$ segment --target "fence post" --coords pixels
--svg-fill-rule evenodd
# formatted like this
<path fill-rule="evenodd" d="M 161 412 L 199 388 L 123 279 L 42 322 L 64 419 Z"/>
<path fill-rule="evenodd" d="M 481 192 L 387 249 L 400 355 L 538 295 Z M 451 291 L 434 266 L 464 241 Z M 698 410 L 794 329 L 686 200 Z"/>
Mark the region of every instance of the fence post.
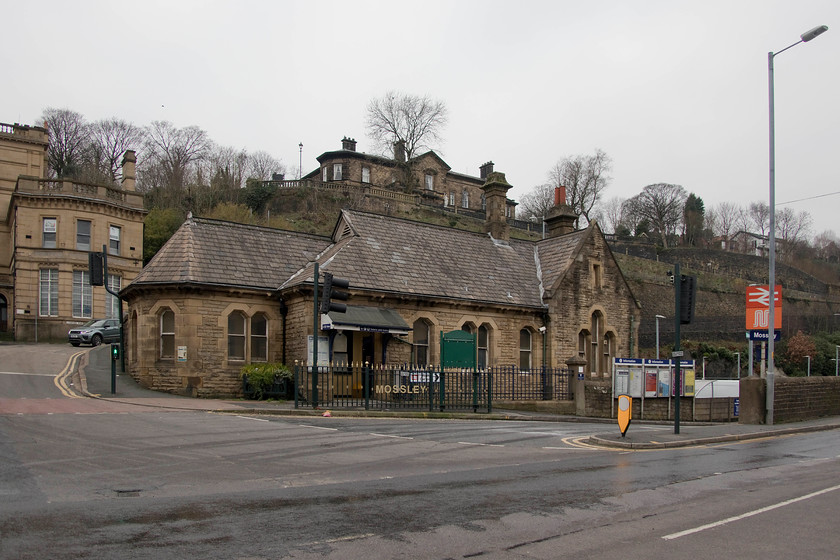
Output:
<path fill-rule="evenodd" d="M 369 362 L 366 361 L 363 368 L 363 385 L 365 405 L 365 410 L 369 410 L 370 381 L 370 373 Z"/>

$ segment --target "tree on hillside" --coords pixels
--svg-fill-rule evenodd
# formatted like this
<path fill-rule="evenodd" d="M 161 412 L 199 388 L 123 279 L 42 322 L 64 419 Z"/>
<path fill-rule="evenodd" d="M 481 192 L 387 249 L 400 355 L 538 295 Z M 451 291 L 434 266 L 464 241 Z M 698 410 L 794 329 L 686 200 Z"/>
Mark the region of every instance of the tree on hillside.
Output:
<path fill-rule="evenodd" d="M 740 206 L 732 202 L 724 201 L 712 207 L 706 215 L 708 224 L 712 231 L 714 236 L 723 237 L 726 242 L 728 247 L 728 243 L 737 231 L 738 220 L 742 210 Z"/>
<path fill-rule="evenodd" d="M 702 199 L 691 193 L 685 201 L 683 213 L 683 224 L 684 244 L 690 246 L 696 246 L 702 237 L 704 227 L 705 207 Z"/>
<path fill-rule="evenodd" d="M 151 210 L 144 220 L 143 237 L 143 250 L 144 264 L 147 264 L 156 253 L 181 225 L 184 220 L 183 216 L 174 208 L 156 208 Z"/>
<path fill-rule="evenodd" d="M 749 226 L 753 228 L 753 231 L 762 235 L 768 235 L 769 231 L 769 204 L 764 202 L 754 202 L 749 204 L 747 211 L 747 216 L 749 220 Z"/>
<path fill-rule="evenodd" d="M 207 156 L 212 146 L 212 142 L 205 131 L 195 126 L 177 128 L 167 121 L 154 121 L 146 130 L 146 139 L 145 150 L 147 159 L 138 175 L 138 188 L 153 195 L 150 198 L 154 204 L 177 207 L 181 209 L 190 209 L 192 205 L 191 182 L 198 173 L 198 166 Z"/>
<path fill-rule="evenodd" d="M 122 170 L 121 166 L 124 153 L 128 150 L 142 150 L 145 139 L 145 132 L 143 128 L 126 121 L 114 118 L 110 118 L 93 123 L 90 127 L 90 138 L 86 158 L 97 174 L 104 180 L 118 185 L 122 178 Z"/>
<path fill-rule="evenodd" d="M 49 144 L 47 154 L 47 170 L 50 177 L 63 178 L 78 178 L 84 163 L 85 151 L 89 143 L 89 127 L 84 117 L 79 113 L 66 109 L 46 108 L 43 113 L 41 118 L 47 131 Z"/>
<path fill-rule="evenodd" d="M 265 151 L 258 151 L 249 155 L 248 164 L 247 178 L 255 179 L 261 181 L 267 181 L 272 179 L 274 174 L 286 174 L 286 167 L 278 160 Z"/>
<path fill-rule="evenodd" d="M 552 187 L 565 186 L 567 193 L 567 204 L 572 207 L 574 211 L 585 218 L 587 223 L 591 220 L 593 209 L 599 201 L 611 178 L 609 174 L 612 170 L 612 159 L 602 150 L 596 149 L 594 155 L 578 155 L 565 157 L 554 165 L 549 172 L 549 183 Z"/>
<path fill-rule="evenodd" d="M 637 224 L 644 219 L 648 220 L 654 230 L 659 232 L 663 247 L 668 247 L 668 240 L 669 236 L 675 235 L 681 222 L 682 216 L 682 211 L 686 198 L 685 189 L 680 185 L 661 183 L 645 186 L 641 193 L 627 200 L 624 206 L 624 212 L 628 215 L 633 217 L 632 223 Z"/>
<path fill-rule="evenodd" d="M 797 212 L 788 207 L 776 211 L 776 226 L 777 236 L 783 245 L 783 253 L 787 255 L 791 255 L 803 245 L 807 243 L 807 239 L 810 232 L 812 221 L 810 214 L 806 211 Z"/>
<path fill-rule="evenodd" d="M 545 217 L 554 205 L 554 186 L 546 183 L 537 186 L 523 195 L 519 202 L 519 207 L 517 213 L 518 218 L 522 220 L 528 220 L 532 218 L 537 218 L 541 219 Z"/>
<path fill-rule="evenodd" d="M 417 96 L 389 90 L 383 97 L 371 99 L 367 107 L 366 125 L 368 136 L 383 154 L 392 155 L 394 143 L 401 142 L 404 146 L 405 154 L 407 161 L 419 154 L 420 150 L 433 150 L 433 144 L 441 142 L 441 134 L 447 122 L 447 108 L 444 102 L 432 99 L 428 96 Z"/>

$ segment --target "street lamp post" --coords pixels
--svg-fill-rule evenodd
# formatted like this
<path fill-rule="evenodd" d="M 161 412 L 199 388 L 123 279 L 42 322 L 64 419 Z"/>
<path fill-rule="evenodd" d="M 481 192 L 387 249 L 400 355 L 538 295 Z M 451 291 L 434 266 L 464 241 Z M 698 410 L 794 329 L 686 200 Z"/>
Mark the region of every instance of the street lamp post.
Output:
<path fill-rule="evenodd" d="M 660 359 L 660 336 L 659 323 L 659 319 L 663 319 L 666 317 L 662 315 L 655 315 L 656 325 L 656 356 L 657 360 Z"/>
<path fill-rule="evenodd" d="M 303 146 L 302 142 L 300 143 L 299 144 L 299 152 L 300 150 L 299 159 L 299 171 L 298 180 L 300 180 L 302 176 L 302 150 Z"/>
<path fill-rule="evenodd" d="M 808 355 L 804 356 L 807 358 L 807 376 L 810 377 L 810 373 L 811 367 L 810 368 L 811 362 L 811 357 Z"/>
<path fill-rule="evenodd" d="M 774 370 L 775 302 L 775 128 L 774 105 L 774 57 L 800 43 L 809 41 L 828 30 L 827 26 L 823 25 L 814 28 L 800 35 L 800 40 L 777 52 L 768 52 L 769 115 L 769 240 L 768 244 L 769 256 L 769 284 L 768 345 L 768 358 L 766 404 L 767 411 L 766 422 L 769 426 L 773 424 L 774 381 Z"/>
<path fill-rule="evenodd" d="M 840 370 L 838 370 L 838 365 L 840 365 L 840 361 L 838 361 L 838 358 L 840 358 L 840 345 L 836 345 L 835 366 L 835 376 L 838 376 L 838 373 Z"/>

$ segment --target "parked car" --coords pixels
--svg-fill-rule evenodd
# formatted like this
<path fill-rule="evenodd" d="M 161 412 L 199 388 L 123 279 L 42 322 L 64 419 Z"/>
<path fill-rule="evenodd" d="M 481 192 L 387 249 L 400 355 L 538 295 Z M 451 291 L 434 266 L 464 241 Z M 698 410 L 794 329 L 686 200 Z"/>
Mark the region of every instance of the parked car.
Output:
<path fill-rule="evenodd" d="M 74 346 L 78 346 L 81 344 L 90 344 L 93 346 L 97 346 L 103 343 L 112 343 L 119 342 L 120 338 L 120 327 L 118 319 L 100 319 L 88 321 L 85 325 L 71 329 L 68 333 L 69 343 Z"/>

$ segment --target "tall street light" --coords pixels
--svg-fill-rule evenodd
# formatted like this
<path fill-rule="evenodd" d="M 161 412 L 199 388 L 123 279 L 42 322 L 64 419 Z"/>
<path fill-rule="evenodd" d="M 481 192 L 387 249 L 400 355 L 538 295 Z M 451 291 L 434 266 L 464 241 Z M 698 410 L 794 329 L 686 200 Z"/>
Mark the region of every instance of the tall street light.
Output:
<path fill-rule="evenodd" d="M 659 332 L 660 334 L 659 325 L 659 319 L 663 319 L 666 317 L 662 315 L 655 315 L 656 323 L 656 356 L 657 360 L 660 359 L 660 339 Z"/>
<path fill-rule="evenodd" d="M 768 360 L 766 402 L 766 424 L 773 425 L 774 375 L 775 297 L 775 128 L 774 105 L 774 57 L 791 48 L 803 42 L 808 42 L 828 30 L 827 26 L 823 25 L 814 28 L 800 35 L 800 40 L 775 53 L 768 52 L 769 111 L 769 248 L 769 291 L 768 344 Z"/>

